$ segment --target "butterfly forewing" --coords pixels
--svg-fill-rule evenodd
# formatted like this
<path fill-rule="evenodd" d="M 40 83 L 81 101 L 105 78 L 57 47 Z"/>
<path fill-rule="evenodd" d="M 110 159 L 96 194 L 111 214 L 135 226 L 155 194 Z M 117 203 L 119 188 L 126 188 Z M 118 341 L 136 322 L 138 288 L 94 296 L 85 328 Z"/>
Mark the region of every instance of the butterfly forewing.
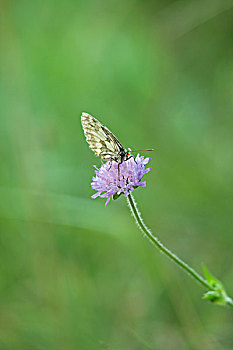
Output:
<path fill-rule="evenodd" d="M 118 140 L 109 129 L 102 124 L 96 119 L 90 115 L 86 113 L 82 113 L 81 120 L 85 136 L 91 150 L 93 150 L 96 156 L 100 156 L 104 160 L 118 160 L 122 161 L 122 155 L 123 157 L 127 154 L 124 148 Z"/>

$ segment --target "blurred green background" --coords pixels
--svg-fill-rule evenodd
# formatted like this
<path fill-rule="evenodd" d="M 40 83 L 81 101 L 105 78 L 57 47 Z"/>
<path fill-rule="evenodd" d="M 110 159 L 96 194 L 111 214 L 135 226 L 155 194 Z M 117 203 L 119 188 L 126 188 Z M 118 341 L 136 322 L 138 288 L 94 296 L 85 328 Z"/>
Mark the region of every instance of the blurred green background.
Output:
<path fill-rule="evenodd" d="M 79 349 L 89 350 L 168 349 L 233 349 L 233 314 L 231 309 L 218 307 L 200 299 L 205 290 L 164 257 L 141 235 L 132 218 L 123 197 L 104 208 L 104 199 L 92 200 L 91 179 L 94 173 L 93 164 L 101 164 L 88 147 L 81 128 L 80 117 L 82 111 L 92 114 L 110 128 L 124 145 L 133 149 L 154 147 L 151 164 L 152 171 L 146 175 L 147 188 L 135 190 L 135 196 L 146 223 L 166 245 L 200 272 L 203 261 L 214 275 L 223 281 L 229 294 L 233 295 L 232 233 L 233 129 L 233 2 L 224 0 L 160 1 L 124 0 L 102 1 L 87 0 L 31 1 L 2 1 L 0 7 L 0 157 L 1 161 L 0 176 L 0 350 Z"/>

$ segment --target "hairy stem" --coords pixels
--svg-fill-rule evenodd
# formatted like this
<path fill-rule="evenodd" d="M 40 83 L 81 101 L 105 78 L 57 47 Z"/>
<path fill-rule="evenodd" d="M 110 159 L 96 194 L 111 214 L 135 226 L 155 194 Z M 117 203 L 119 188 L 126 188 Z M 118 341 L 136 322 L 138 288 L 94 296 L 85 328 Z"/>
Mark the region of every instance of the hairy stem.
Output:
<path fill-rule="evenodd" d="M 127 196 L 127 200 L 131 211 L 135 219 L 137 224 L 141 230 L 146 236 L 150 241 L 153 244 L 162 252 L 183 269 L 197 281 L 206 288 L 210 291 L 215 291 L 215 288 L 192 268 L 186 263 L 179 258 L 162 244 L 158 239 L 158 238 L 154 236 L 144 223 L 142 219 L 141 215 L 137 208 L 136 203 L 131 193 Z M 233 306 L 233 302 L 231 298 L 227 297 L 226 300 L 226 304 Z"/>

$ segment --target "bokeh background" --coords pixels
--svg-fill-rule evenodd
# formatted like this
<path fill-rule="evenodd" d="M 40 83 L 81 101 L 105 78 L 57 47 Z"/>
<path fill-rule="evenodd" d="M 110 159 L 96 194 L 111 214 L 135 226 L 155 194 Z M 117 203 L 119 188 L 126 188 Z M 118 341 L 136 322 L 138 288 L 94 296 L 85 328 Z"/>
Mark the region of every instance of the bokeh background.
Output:
<path fill-rule="evenodd" d="M 174 349 L 233 349 L 233 314 L 231 309 L 213 305 L 201 299 L 205 290 L 157 251 L 140 233 L 133 220 L 123 197 L 105 207 L 103 198 L 92 200 L 90 184 L 94 171 L 92 164 L 102 164 L 88 148 L 81 128 L 80 117 L 82 110 L 92 114 L 110 128 L 124 145 L 133 149 L 154 148 L 151 164 L 152 171 L 146 175 L 147 188 L 135 190 L 135 196 L 146 223 L 166 245 L 201 273 L 201 263 L 205 263 L 213 274 L 223 281 L 228 293 L 233 295 L 232 233 L 233 131 L 233 2 L 224 0 L 159 1 L 125 0 L 102 1 L 96 0 L 77 1 L 68 0 L 50 1 L 2 0 L 0 7 L 0 134 L 0 229 L 0 350 L 79 349 L 83 350 Z"/>

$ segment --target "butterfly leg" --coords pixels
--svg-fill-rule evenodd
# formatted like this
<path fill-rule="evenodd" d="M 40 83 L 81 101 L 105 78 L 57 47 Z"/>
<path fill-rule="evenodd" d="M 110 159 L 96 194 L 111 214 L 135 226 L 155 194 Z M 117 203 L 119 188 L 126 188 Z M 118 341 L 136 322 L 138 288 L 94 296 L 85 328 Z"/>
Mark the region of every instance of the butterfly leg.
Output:
<path fill-rule="evenodd" d="M 109 171 L 111 169 L 112 165 L 112 161 L 115 160 L 115 159 L 111 157 L 109 160 L 110 164 L 110 166 L 108 170 Z"/>
<path fill-rule="evenodd" d="M 111 169 L 112 165 L 111 159 L 110 161 L 110 166 L 108 170 L 109 171 Z"/>
<path fill-rule="evenodd" d="M 118 179 L 120 182 L 120 164 L 122 163 L 118 163 Z"/>
<path fill-rule="evenodd" d="M 134 161 L 137 165 L 137 163 L 133 155 L 130 156 L 126 159 L 129 160 L 130 158 L 134 158 Z"/>

